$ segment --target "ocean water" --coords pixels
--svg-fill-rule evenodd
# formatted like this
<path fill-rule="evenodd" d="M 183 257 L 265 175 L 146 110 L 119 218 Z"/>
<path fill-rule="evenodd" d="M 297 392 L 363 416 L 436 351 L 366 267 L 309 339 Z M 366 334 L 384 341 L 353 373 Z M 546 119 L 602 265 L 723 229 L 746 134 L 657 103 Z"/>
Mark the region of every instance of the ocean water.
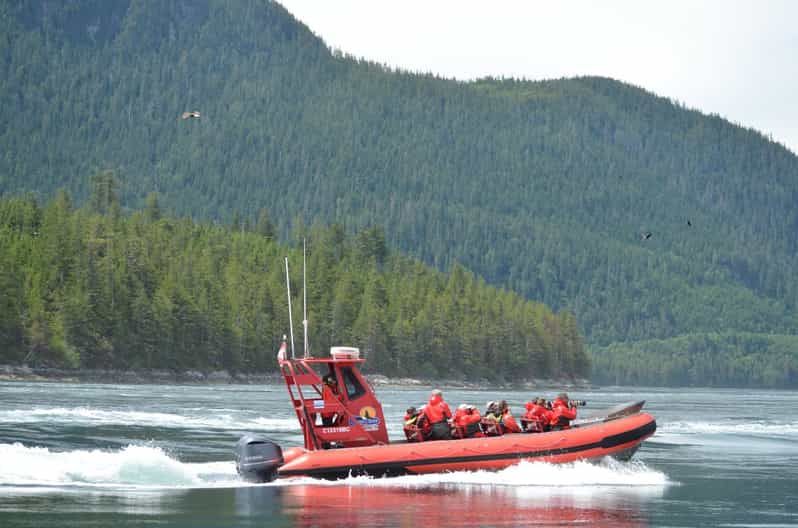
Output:
<path fill-rule="evenodd" d="M 580 418 L 623 402 L 646 399 L 646 410 L 657 418 L 658 430 L 629 462 L 578 463 L 562 465 L 525 463 L 497 472 L 460 472 L 390 478 L 353 477 L 333 482 L 304 478 L 254 485 L 239 480 L 232 457 L 235 442 L 245 432 L 265 433 L 284 446 L 301 445 L 302 437 L 282 386 L 201 386 L 77 384 L 44 382 L 0 382 L 0 527 L 137 526 L 293 526 L 316 527 L 371 526 L 798 526 L 798 393 L 785 391 L 683 390 L 611 388 L 570 393 L 572 397 L 589 401 Z M 429 390 L 378 389 L 392 438 L 400 438 L 404 408 L 424 402 Z M 447 391 L 445 397 L 453 405 L 467 402 L 482 406 L 489 400 L 506 398 L 519 415 L 523 403 L 535 394 L 517 392 Z"/>

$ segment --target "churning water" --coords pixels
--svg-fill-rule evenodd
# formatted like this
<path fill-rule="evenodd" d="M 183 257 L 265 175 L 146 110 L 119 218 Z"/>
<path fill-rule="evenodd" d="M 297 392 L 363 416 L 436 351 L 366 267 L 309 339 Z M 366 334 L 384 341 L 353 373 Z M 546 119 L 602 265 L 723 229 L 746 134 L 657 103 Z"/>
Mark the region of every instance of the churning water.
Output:
<path fill-rule="evenodd" d="M 646 409 L 658 418 L 658 430 L 630 462 L 577 463 L 561 465 L 525 463 L 497 472 L 459 472 L 390 478 L 353 477 L 333 482 L 304 478 L 254 485 L 239 480 L 232 457 L 234 443 L 245 431 L 265 433 L 284 446 L 298 445 L 303 440 L 282 386 L 206 386 L 124 385 L 0 382 L 0 526 L 136 525 L 153 524 L 176 526 L 510 526 L 539 525 L 632 526 L 785 526 L 798 524 L 798 396 L 795 392 L 706 390 L 616 389 L 575 392 L 571 396 L 588 400 L 589 407 L 579 410 L 585 415 L 629 400 L 647 399 Z M 379 389 L 392 439 L 401 437 L 402 416 L 407 405 L 423 403 L 428 390 Z M 518 392 L 446 391 L 449 403 L 469 402 L 481 406 L 488 400 L 506 398 L 518 413 L 531 394 Z"/>

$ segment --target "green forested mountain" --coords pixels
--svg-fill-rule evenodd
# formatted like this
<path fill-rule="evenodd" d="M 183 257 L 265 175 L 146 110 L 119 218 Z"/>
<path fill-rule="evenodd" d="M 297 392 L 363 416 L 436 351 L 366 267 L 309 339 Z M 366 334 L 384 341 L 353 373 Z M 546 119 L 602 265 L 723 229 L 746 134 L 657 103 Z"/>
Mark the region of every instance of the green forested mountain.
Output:
<path fill-rule="evenodd" d="M 280 236 L 287 237 L 293 221 L 339 223 L 350 233 L 372 225 L 384 226 L 386 242 L 446 271 L 456 262 L 497 284 L 559 310 L 571 310 L 596 354 L 636 355 L 636 343 L 697 343 L 688 358 L 697 360 L 705 335 L 761 335 L 765 354 L 774 353 L 768 335 L 795 335 L 798 297 L 798 156 L 760 134 L 609 79 L 585 78 L 537 82 L 490 79 L 467 83 L 401 72 L 334 53 L 277 4 L 261 0 L 226 2 L 219 0 L 77 0 L 61 3 L 9 0 L 0 3 L 0 194 L 38 193 L 44 199 L 63 186 L 80 202 L 89 196 L 88 175 L 112 168 L 125 184 L 120 190 L 126 208 L 142 207 L 148 192 L 157 190 L 163 205 L 180 215 L 231 222 L 234 217 L 253 223 L 262 206 L 273 212 Z M 620 382 L 636 381 L 616 362 L 598 363 L 612 370 L 599 374 Z M 798 371 L 798 352 L 793 347 L 788 363 Z M 195 109 L 202 117 L 182 120 L 181 113 Z M 649 365 L 660 356 L 645 347 Z M 701 383 L 684 375 L 682 383 Z"/>
<path fill-rule="evenodd" d="M 629 344 L 614 344 L 607 347 L 597 347 L 593 352 L 594 379 L 600 383 L 627 383 L 641 385 L 674 385 L 768 387 L 788 388 L 798 386 L 798 369 L 796 365 L 796 351 L 798 347 L 798 335 L 770 335 L 726 332 L 720 333 L 694 334 L 663 340 L 650 340 Z"/>
<path fill-rule="evenodd" d="M 163 216 L 154 193 L 143 211 L 121 216 L 112 178 L 101 174 L 94 179 L 95 190 L 87 207 L 75 210 L 68 194 L 62 191 L 43 208 L 29 197 L 0 200 L 0 363 L 103 368 L 225 369 L 239 371 L 275 369 L 280 335 L 288 329 L 283 255 L 289 255 L 295 264 L 292 275 L 298 351 L 302 346 L 302 288 L 301 252 L 275 242 L 273 225 L 264 209 L 251 228 L 218 226 Z M 325 354 L 331 344 L 359 345 L 368 359 L 366 368 L 387 374 L 520 380 L 534 377 L 587 376 L 589 362 L 572 313 L 554 314 L 542 304 L 530 302 L 511 292 L 492 287 L 457 265 L 446 276 L 414 260 L 389 252 L 381 228 L 368 228 L 348 237 L 340 225 L 306 228 L 297 234 L 308 241 L 308 313 L 312 352 Z"/>

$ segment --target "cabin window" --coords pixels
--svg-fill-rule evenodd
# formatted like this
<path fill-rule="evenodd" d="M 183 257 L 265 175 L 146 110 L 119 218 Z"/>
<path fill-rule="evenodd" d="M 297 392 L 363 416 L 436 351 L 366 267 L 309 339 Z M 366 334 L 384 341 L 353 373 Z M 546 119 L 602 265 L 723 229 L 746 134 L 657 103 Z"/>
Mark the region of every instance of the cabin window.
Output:
<path fill-rule="evenodd" d="M 345 367 L 341 369 L 343 379 L 349 401 L 356 399 L 367 393 L 365 389 L 350 367 Z"/>

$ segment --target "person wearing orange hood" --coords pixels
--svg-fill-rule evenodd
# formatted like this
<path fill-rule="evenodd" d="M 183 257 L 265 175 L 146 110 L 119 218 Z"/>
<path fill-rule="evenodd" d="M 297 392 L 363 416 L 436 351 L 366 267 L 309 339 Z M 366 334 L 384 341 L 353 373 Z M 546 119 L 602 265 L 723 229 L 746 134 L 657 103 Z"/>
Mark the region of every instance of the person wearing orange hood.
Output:
<path fill-rule="evenodd" d="M 521 420 L 526 432 L 544 432 L 549 430 L 551 420 L 553 416 L 552 412 L 547 408 L 545 399 L 541 397 L 537 397 L 534 401 L 527 402 L 526 407 L 527 411 Z"/>
<path fill-rule="evenodd" d="M 474 405 L 462 404 L 457 409 L 453 418 L 453 423 L 455 427 L 453 435 L 457 438 L 467 438 L 479 436 L 483 436 L 480 430 L 481 415 Z"/>
<path fill-rule="evenodd" d="M 560 393 L 554 401 L 552 405 L 552 416 L 550 421 L 551 429 L 554 430 L 562 430 L 570 428 L 570 421 L 576 419 L 577 414 L 576 407 L 570 404 L 569 398 L 566 393 Z"/>
<path fill-rule="evenodd" d="M 424 408 L 423 414 L 430 425 L 430 440 L 438 440 L 451 439 L 451 428 L 448 420 L 452 418 L 452 414 L 448 405 L 444 400 L 441 390 L 435 389 L 431 393 L 428 403 Z"/>

